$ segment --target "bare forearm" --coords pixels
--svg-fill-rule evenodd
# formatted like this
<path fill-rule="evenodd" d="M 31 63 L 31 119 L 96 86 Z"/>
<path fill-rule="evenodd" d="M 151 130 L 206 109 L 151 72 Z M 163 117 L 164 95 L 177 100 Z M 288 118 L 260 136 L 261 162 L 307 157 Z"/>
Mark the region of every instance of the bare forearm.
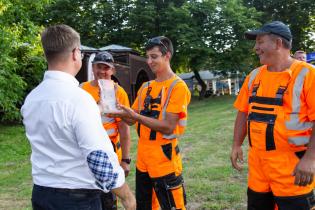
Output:
<path fill-rule="evenodd" d="M 126 118 L 121 118 L 124 122 L 130 126 L 134 125 L 136 122 L 134 119 L 125 117 Z"/>
<path fill-rule="evenodd" d="M 169 121 L 165 120 L 159 120 L 151 118 L 138 114 L 136 116 L 136 120 L 141 124 L 145 125 L 147 127 L 151 128 L 151 129 L 162 133 L 168 135 L 172 133 L 175 128 L 176 124 L 175 122 L 175 126 L 173 125 L 174 123 L 170 123 Z"/>
<path fill-rule="evenodd" d="M 241 146 L 246 136 L 247 130 L 247 114 L 239 111 L 236 118 L 234 128 L 234 138 L 233 146 Z"/>
<path fill-rule="evenodd" d="M 121 187 L 114 189 L 112 189 L 112 192 L 116 194 L 121 200 L 122 203 L 125 208 L 125 209 L 130 210 L 135 210 L 136 208 L 136 203 L 134 195 L 133 195 L 128 186 L 125 182 Z"/>
<path fill-rule="evenodd" d="M 130 132 L 129 126 L 124 122 L 120 122 L 118 126 L 119 133 L 120 137 L 121 146 L 122 150 L 122 158 L 129 158 L 130 156 L 129 152 L 130 150 Z"/>

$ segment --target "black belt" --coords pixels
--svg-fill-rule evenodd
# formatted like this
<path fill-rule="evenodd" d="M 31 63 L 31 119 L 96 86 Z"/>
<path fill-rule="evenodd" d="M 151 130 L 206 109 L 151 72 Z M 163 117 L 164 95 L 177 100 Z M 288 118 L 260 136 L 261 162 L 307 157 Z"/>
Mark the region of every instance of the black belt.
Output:
<path fill-rule="evenodd" d="M 92 194 L 97 194 L 102 192 L 101 190 L 97 189 L 81 189 L 83 188 L 75 189 L 61 188 L 57 188 L 42 186 L 34 184 L 34 188 L 40 190 L 42 190 L 54 192 L 69 193 L 75 193 Z"/>

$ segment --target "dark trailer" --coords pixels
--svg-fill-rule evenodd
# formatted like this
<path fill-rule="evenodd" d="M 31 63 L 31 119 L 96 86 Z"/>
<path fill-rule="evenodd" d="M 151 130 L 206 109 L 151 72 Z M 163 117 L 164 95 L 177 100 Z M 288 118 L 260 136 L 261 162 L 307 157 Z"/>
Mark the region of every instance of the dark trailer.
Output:
<path fill-rule="evenodd" d="M 155 77 L 146 62 L 146 59 L 137 52 L 130 48 L 118 45 L 108 45 L 110 46 L 103 47 L 99 49 L 83 46 L 81 46 L 81 51 L 85 54 L 84 58 L 82 62 L 82 67 L 80 71 L 76 77 L 80 83 L 87 81 L 93 80 L 92 64 L 91 63 L 95 56 L 96 52 L 106 51 L 110 52 L 113 56 L 115 61 L 116 74 L 111 78 L 124 88 L 127 93 L 131 103 L 133 102 L 136 96 L 138 90 L 144 82 L 154 79 Z"/>

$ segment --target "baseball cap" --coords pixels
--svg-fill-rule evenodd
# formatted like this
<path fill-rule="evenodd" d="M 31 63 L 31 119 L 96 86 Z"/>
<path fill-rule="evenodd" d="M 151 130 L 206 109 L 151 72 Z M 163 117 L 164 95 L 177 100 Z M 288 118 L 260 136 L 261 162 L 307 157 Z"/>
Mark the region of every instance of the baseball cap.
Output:
<path fill-rule="evenodd" d="M 292 35 L 290 30 L 288 26 L 282 22 L 280 21 L 274 21 L 272 22 L 264 24 L 260 29 L 259 27 L 259 29 L 246 32 L 245 33 L 245 38 L 249 39 L 250 40 L 255 40 L 257 35 L 268 34 L 272 34 L 280 36 L 289 41 L 293 40 L 292 39 Z"/>
<path fill-rule="evenodd" d="M 100 52 L 95 56 L 93 62 L 92 60 L 92 64 L 102 63 L 107 65 L 112 68 L 114 67 L 114 60 L 112 55 L 108 52 L 104 51 L 105 52 Z"/>

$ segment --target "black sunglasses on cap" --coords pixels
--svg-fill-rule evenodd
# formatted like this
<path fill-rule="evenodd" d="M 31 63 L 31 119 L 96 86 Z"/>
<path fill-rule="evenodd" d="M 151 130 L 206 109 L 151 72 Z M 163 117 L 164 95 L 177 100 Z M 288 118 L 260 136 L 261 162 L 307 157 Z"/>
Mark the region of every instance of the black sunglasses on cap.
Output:
<path fill-rule="evenodd" d="M 147 45 L 147 46 L 152 45 L 159 45 L 164 47 L 167 52 L 168 50 L 168 49 L 165 44 L 161 41 L 161 37 L 155 37 L 150 39 L 149 38 Z"/>
<path fill-rule="evenodd" d="M 92 62 L 93 64 L 96 63 L 114 63 L 114 61 L 113 57 L 110 53 L 106 52 L 101 52 L 97 54 Z"/>

